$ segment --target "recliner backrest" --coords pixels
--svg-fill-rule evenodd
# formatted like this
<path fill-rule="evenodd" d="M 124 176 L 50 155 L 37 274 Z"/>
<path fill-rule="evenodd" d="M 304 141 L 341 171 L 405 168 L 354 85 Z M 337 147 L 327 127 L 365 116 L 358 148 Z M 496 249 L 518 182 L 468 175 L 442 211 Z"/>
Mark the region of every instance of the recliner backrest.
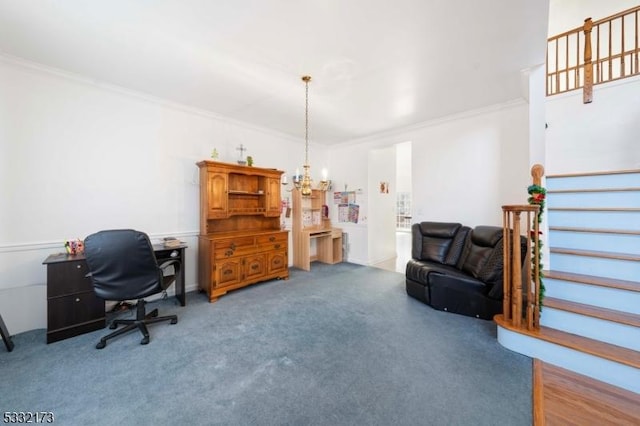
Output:
<path fill-rule="evenodd" d="M 85 238 L 85 257 L 90 271 L 95 293 L 98 297 L 108 300 L 130 300 L 142 298 L 161 291 L 163 282 L 162 273 L 157 263 L 151 242 L 145 233 L 129 229 L 100 231 Z"/>
<path fill-rule="evenodd" d="M 460 237 L 456 238 L 457 235 L 462 228 L 467 228 L 458 223 L 432 222 L 422 222 L 412 225 L 412 257 L 415 259 L 432 261 L 444 264 L 454 265 L 458 259 L 454 252 L 460 251 L 462 246 Z M 451 254 L 452 248 L 454 253 Z"/>
<path fill-rule="evenodd" d="M 486 283 L 494 283 L 502 278 L 503 260 L 503 252 L 502 248 L 503 230 L 501 227 L 491 226 L 478 226 L 470 231 L 463 253 L 460 266 L 461 270 L 477 279 Z"/>

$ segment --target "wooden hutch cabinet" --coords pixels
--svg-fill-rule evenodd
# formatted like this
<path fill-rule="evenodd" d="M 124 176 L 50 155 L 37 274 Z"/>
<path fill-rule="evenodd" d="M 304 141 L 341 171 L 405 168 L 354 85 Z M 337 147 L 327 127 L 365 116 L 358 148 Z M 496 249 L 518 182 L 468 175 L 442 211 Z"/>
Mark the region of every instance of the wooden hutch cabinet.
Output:
<path fill-rule="evenodd" d="M 196 164 L 200 169 L 200 207 L 199 266 L 199 285 L 208 295 L 211 303 L 231 290 L 270 279 L 287 279 L 289 275 L 288 266 L 288 231 L 280 230 L 280 177 L 283 172 L 279 170 L 237 165 L 213 161 L 203 161 Z"/>

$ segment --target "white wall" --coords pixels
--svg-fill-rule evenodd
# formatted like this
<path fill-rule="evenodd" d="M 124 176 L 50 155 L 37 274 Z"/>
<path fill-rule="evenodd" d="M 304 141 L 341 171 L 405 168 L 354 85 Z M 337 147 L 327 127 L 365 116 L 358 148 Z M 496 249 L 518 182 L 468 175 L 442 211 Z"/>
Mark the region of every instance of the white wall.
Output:
<path fill-rule="evenodd" d="M 242 142 L 258 166 L 271 167 L 287 171 L 289 178 L 304 161 L 304 145 L 301 141 L 269 131 L 229 121 L 217 116 L 172 104 L 114 87 L 107 87 L 71 75 L 0 57 L 0 262 L 0 311 L 11 333 L 46 327 L 46 270 L 41 262 L 50 254 L 63 251 L 63 240 L 82 237 L 101 229 L 128 227 L 146 231 L 154 240 L 169 235 L 176 235 L 190 244 L 187 253 L 186 282 L 188 290 L 196 288 L 197 243 L 199 205 L 196 161 L 208 158 L 214 146 L 220 153 L 220 161 L 236 162 L 235 148 Z M 309 157 L 317 172 L 328 163 L 327 147 L 312 144 Z"/>
<path fill-rule="evenodd" d="M 528 107 L 523 101 L 473 115 L 435 125 L 424 129 L 412 137 L 413 145 L 413 222 L 429 221 L 444 221 L 459 222 L 469 226 L 484 225 L 502 226 L 501 206 L 507 204 L 526 204 L 527 188 L 530 183 L 529 158 Z"/>
<path fill-rule="evenodd" d="M 582 90 L 546 98 L 546 111 L 548 127 L 546 133 L 546 149 L 547 155 L 546 174 L 550 174 L 632 169 L 640 169 L 640 145 L 638 139 L 640 132 L 640 77 L 633 77 L 610 83 L 594 86 L 593 102 L 589 104 L 582 104 Z"/>
<path fill-rule="evenodd" d="M 528 105 L 523 101 L 516 101 L 511 103 L 492 107 L 397 131 L 393 133 L 356 141 L 333 147 L 331 151 L 331 161 L 335 188 L 342 190 L 345 183 L 349 189 L 362 188 L 367 184 L 370 167 L 366 164 L 368 152 L 379 150 L 409 140 L 412 148 L 412 190 L 413 222 L 427 221 L 455 221 L 470 226 L 483 224 L 502 226 L 502 204 L 526 204 L 527 188 L 530 184 L 529 131 L 529 118 Z M 370 249 L 369 240 L 372 234 L 361 230 L 366 224 L 356 226 L 345 226 L 338 224 L 348 232 L 353 232 L 355 236 L 350 235 L 351 250 L 350 259 L 355 263 L 370 264 L 375 261 L 375 249 Z"/>
<path fill-rule="evenodd" d="M 392 146 L 369 151 L 368 204 L 369 208 L 368 237 L 368 262 L 373 264 L 392 259 L 396 256 L 396 240 L 395 236 L 396 222 L 396 160 L 396 146 Z M 388 184 L 388 192 L 381 192 L 380 186 L 383 182 Z"/>
<path fill-rule="evenodd" d="M 412 145 L 410 141 L 409 142 L 405 142 L 395 145 L 396 151 L 396 186 L 397 192 L 411 192 L 412 171 L 411 166 L 412 151 L 411 148 Z"/>

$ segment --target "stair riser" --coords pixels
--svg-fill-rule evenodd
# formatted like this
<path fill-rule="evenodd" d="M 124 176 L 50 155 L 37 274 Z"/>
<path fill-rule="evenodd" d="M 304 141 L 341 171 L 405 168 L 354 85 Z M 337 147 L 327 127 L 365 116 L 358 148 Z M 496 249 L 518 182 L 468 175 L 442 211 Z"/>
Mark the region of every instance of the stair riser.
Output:
<path fill-rule="evenodd" d="M 560 211 L 548 210 L 547 214 L 549 226 L 563 226 L 584 228 L 613 229 L 621 229 L 636 230 L 640 229 L 640 212 L 604 212 L 582 211 Z M 550 204 L 549 207 L 555 207 Z"/>
<path fill-rule="evenodd" d="M 547 202 L 554 207 L 613 207 L 636 208 L 640 208 L 640 190 L 636 191 L 605 192 L 591 193 L 549 193 L 547 196 Z"/>
<path fill-rule="evenodd" d="M 506 348 L 533 358 L 538 358 L 549 363 L 593 378 L 640 394 L 640 369 L 635 368 L 564 347 L 522 334 L 513 332 L 498 326 L 498 341 Z"/>
<path fill-rule="evenodd" d="M 635 254 L 640 254 L 640 235 L 597 233 L 560 231 L 550 230 L 549 239 L 552 243 L 554 247 L 559 247 L 571 249 L 577 249 Z"/>
<path fill-rule="evenodd" d="M 540 321 L 541 325 L 574 334 L 597 340 L 638 351 L 640 351 L 640 328 L 626 325 L 556 309 L 548 307 L 544 307 L 542 312 Z"/>
<path fill-rule="evenodd" d="M 580 256 L 555 253 L 551 253 L 550 266 L 552 270 L 582 274 L 631 281 L 638 281 L 640 276 L 640 262 Z"/>
<path fill-rule="evenodd" d="M 638 292 L 596 286 L 548 278 L 544 278 L 545 292 L 546 296 L 615 310 L 632 313 L 640 315 L 640 291 Z"/>
<path fill-rule="evenodd" d="M 546 182 L 546 186 L 547 190 L 561 190 L 584 189 L 599 189 L 622 188 L 629 188 L 640 187 L 640 173 L 626 173 L 624 174 L 598 175 L 590 176 L 564 177 L 552 178 L 554 177 L 547 177 Z"/>

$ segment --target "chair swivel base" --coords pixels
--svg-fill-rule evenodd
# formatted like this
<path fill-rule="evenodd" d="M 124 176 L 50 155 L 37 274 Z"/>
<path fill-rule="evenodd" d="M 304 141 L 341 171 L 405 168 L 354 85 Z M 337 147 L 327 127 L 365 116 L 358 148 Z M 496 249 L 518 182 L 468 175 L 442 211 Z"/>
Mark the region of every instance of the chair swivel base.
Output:
<path fill-rule="evenodd" d="M 143 337 L 140 344 L 144 345 L 148 344 L 150 340 L 147 325 L 163 321 L 170 321 L 170 324 L 176 324 L 178 321 L 177 315 L 173 315 L 158 317 L 158 310 L 156 309 L 148 313 L 145 312 L 145 301 L 141 299 L 137 301 L 137 308 L 136 319 L 115 319 L 108 328 L 115 329 L 120 325 L 126 325 L 122 328 L 101 338 L 99 342 L 95 345 L 97 349 L 101 349 L 105 347 L 108 340 L 133 330 L 137 328 L 142 333 Z"/>

